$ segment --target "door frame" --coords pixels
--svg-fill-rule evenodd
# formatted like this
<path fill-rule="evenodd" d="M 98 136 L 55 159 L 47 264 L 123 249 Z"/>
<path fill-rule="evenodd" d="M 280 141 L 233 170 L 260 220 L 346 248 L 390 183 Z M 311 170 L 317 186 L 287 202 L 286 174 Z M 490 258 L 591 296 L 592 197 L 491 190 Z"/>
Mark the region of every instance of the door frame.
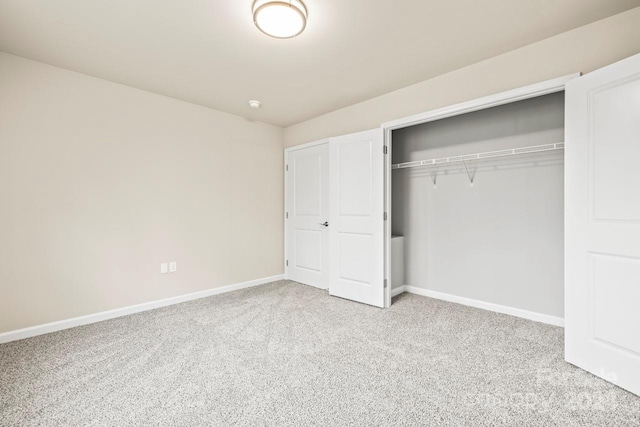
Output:
<path fill-rule="evenodd" d="M 288 252 L 289 248 L 288 242 L 289 236 L 287 224 L 287 212 L 289 212 L 288 187 L 288 173 L 289 153 L 325 144 L 329 144 L 330 138 L 325 138 L 315 141 L 290 147 L 284 149 L 284 163 L 283 167 L 284 183 L 284 194 L 283 217 L 284 241 L 283 249 L 284 249 L 283 257 L 284 279 L 289 280 L 288 259 Z"/>
<path fill-rule="evenodd" d="M 394 130 L 400 129 L 481 110 L 553 93 L 564 91 L 567 82 L 579 77 L 582 73 L 575 73 L 538 83 L 510 90 L 441 108 L 414 115 L 381 124 L 384 135 L 384 143 L 386 150 L 384 178 L 385 192 L 384 198 L 386 218 L 384 225 L 384 275 L 385 283 L 391 283 L 391 247 L 392 201 L 391 196 L 392 160 L 392 135 Z M 385 288 L 385 309 L 391 305 L 392 292 L 390 285 Z"/>

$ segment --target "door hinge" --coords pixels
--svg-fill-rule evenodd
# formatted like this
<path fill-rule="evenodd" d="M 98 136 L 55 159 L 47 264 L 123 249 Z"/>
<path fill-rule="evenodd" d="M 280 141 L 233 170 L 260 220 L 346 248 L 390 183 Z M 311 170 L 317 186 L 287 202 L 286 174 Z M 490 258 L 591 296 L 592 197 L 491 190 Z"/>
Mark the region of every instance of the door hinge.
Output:
<path fill-rule="evenodd" d="M 288 165 L 287 163 L 285 170 L 286 168 L 287 173 L 289 169 L 288 166 Z"/>
<path fill-rule="evenodd" d="M 288 268 L 288 260 L 286 260 L 286 265 Z"/>
<path fill-rule="evenodd" d="M 388 217 L 387 212 L 384 212 L 383 219 L 384 217 L 384 221 L 387 221 Z"/>
<path fill-rule="evenodd" d="M 383 152 L 384 154 L 388 154 L 388 148 L 385 144 L 383 147 Z"/>
<path fill-rule="evenodd" d="M 288 219 L 288 212 L 286 212 L 286 219 Z"/>
<path fill-rule="evenodd" d="M 386 290 L 387 287 L 387 279 L 384 279 L 384 285 L 383 285 Z"/>

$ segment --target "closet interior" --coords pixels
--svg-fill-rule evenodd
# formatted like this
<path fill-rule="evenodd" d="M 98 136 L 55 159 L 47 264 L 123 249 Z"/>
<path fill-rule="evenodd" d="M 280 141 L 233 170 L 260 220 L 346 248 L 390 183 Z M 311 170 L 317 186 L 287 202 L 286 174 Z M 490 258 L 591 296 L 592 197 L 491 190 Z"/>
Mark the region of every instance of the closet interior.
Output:
<path fill-rule="evenodd" d="M 466 299 L 563 318 L 564 140 L 564 91 L 507 104 L 395 130 L 392 134 L 391 204 L 392 208 L 391 275 L 392 292 L 403 286 L 422 289 L 428 294 Z"/>

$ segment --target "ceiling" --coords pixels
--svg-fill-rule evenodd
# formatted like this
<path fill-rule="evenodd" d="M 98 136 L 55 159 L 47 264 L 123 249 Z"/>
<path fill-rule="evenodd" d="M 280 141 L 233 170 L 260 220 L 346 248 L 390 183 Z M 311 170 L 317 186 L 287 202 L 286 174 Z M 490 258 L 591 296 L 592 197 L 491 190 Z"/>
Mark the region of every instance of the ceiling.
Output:
<path fill-rule="evenodd" d="M 552 36 L 640 5 L 640 0 L 305 0 L 309 12 L 308 29 L 296 39 L 280 40 L 265 36 L 253 26 L 250 0 L 1 0 L 0 5 L 0 50 L 75 71 L 280 126 L 287 126 L 374 97 Z M 263 108 L 252 110 L 247 104 L 250 99 L 260 99 Z"/>

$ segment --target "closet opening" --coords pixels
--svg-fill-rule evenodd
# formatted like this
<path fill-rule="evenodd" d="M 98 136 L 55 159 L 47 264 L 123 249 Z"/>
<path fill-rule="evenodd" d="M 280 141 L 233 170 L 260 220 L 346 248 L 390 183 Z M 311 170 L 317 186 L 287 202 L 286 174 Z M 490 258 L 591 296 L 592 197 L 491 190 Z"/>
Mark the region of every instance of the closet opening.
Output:
<path fill-rule="evenodd" d="M 564 317 L 564 90 L 514 102 L 391 130 L 387 134 L 392 166 L 388 172 L 387 193 L 389 197 L 391 238 L 388 244 L 388 276 L 391 297 L 406 291 L 556 324 Z"/>

